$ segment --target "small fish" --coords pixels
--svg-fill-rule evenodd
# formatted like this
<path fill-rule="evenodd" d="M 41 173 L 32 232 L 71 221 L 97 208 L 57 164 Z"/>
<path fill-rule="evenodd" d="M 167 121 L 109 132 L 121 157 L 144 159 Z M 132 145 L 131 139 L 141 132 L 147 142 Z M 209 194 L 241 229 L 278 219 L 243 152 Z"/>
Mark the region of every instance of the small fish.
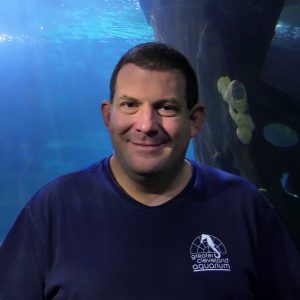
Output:
<path fill-rule="evenodd" d="M 281 185 L 283 189 L 284 189 L 286 193 L 295 198 L 300 198 L 300 184 L 296 182 L 297 180 L 297 176 L 293 176 L 289 173 L 288 172 L 284 172 L 282 175 L 281 180 Z M 298 177 L 298 182 L 299 180 L 299 175 Z"/>

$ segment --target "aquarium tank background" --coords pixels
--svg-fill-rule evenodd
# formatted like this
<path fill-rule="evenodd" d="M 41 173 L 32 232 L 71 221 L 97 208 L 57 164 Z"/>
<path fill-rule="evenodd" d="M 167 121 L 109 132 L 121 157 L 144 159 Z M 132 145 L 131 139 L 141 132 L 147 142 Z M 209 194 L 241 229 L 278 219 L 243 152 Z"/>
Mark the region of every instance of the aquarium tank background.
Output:
<path fill-rule="evenodd" d="M 109 97 L 109 81 L 112 70 L 117 61 L 126 50 L 139 43 L 156 40 L 170 44 L 185 54 L 193 66 L 199 78 L 200 96 L 199 102 L 206 107 L 207 120 L 203 130 L 190 145 L 187 157 L 244 176 L 254 183 L 276 208 L 296 245 L 300 250 L 300 182 L 299 134 L 300 121 L 300 1 L 266 0 L 254 1 L 220 0 L 34 0 L 23 1 L 13 0 L 0 2 L 0 131 L 1 135 L 0 188 L 0 242 L 3 240 L 20 210 L 33 194 L 49 181 L 62 174 L 82 168 L 110 154 L 113 150 L 100 115 L 100 102 Z"/>

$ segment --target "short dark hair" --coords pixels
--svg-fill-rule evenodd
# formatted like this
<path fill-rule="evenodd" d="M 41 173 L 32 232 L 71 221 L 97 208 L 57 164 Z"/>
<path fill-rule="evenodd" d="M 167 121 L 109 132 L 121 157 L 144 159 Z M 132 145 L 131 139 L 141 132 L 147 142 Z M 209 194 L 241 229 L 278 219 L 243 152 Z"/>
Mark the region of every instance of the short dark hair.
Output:
<path fill-rule="evenodd" d="M 116 65 L 113 71 L 110 82 L 110 99 L 112 102 L 115 92 L 117 76 L 121 68 L 128 63 L 132 63 L 137 66 L 147 70 L 165 71 L 175 69 L 179 70 L 185 79 L 185 94 L 187 102 L 187 108 L 190 109 L 198 102 L 198 88 L 197 77 L 193 69 L 185 56 L 170 46 L 157 42 L 148 42 L 136 46 L 128 50 L 121 58 Z"/>

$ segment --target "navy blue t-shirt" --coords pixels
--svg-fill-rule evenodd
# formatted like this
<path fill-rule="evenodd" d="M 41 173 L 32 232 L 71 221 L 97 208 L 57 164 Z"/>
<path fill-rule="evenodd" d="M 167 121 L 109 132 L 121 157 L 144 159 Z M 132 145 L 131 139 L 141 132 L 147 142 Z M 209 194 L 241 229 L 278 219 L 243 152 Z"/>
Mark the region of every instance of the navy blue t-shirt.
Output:
<path fill-rule="evenodd" d="M 0 300 L 80 299 L 119 300 L 194 299 L 217 300 L 279 299 L 283 300 L 300 299 L 300 263 L 299 256 L 269 203 L 249 182 L 241 178 L 210 167 L 192 162 L 193 174 L 187 186 L 175 197 L 162 205 L 151 207 L 139 203 L 123 191 L 114 180 L 109 168 L 109 157 L 86 169 L 56 179 L 40 190 L 24 207 L 0 249 Z"/>

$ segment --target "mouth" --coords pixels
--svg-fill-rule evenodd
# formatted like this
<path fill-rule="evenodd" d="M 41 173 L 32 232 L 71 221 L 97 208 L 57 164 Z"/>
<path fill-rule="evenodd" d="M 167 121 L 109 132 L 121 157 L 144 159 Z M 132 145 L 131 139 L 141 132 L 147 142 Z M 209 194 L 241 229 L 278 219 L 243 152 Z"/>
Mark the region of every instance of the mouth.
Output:
<path fill-rule="evenodd" d="M 161 145 L 163 143 L 155 144 L 141 143 L 135 143 L 133 142 L 131 143 L 137 146 L 148 147 L 156 147 Z"/>
<path fill-rule="evenodd" d="M 138 150 L 140 151 L 149 152 L 156 152 L 160 150 L 164 147 L 165 144 L 163 143 L 147 144 L 149 143 L 136 143 L 132 142 L 131 144 Z"/>

